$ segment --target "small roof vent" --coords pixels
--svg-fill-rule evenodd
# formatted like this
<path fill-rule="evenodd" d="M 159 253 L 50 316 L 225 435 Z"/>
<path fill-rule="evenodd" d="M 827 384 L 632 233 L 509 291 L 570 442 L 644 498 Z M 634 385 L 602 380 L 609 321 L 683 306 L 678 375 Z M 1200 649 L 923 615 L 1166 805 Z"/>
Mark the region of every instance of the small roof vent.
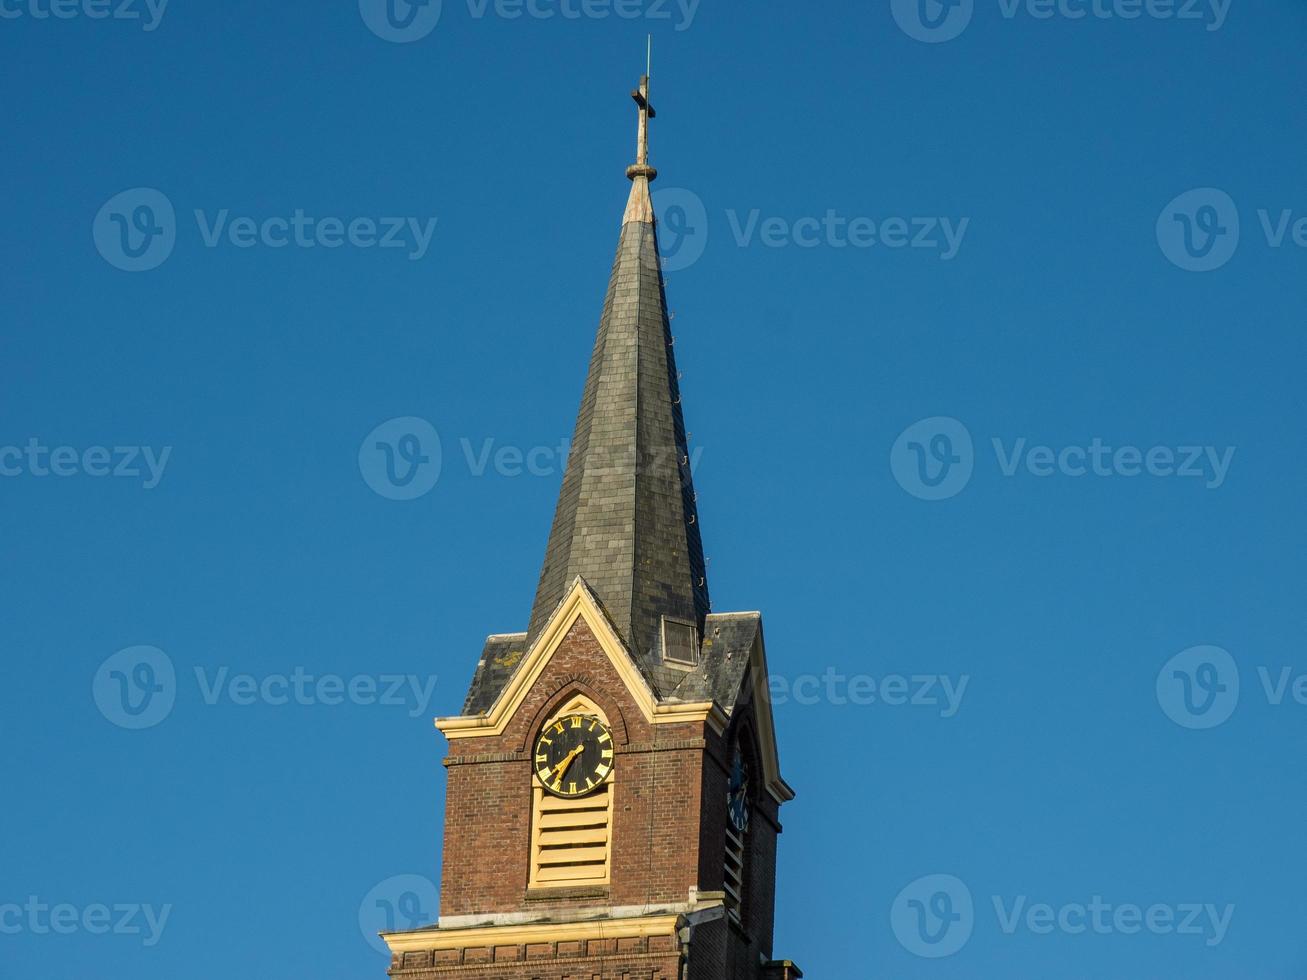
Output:
<path fill-rule="evenodd" d="M 663 645 L 663 658 L 666 662 L 681 666 L 697 666 L 699 649 L 697 629 L 695 625 L 664 617 L 662 621 Z"/>

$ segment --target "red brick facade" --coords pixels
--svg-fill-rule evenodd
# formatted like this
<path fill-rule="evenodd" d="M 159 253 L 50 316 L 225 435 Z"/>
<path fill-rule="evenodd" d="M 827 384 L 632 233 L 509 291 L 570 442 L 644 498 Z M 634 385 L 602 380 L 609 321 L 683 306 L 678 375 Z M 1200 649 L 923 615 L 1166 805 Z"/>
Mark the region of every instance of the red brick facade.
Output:
<path fill-rule="evenodd" d="M 389 975 L 406 980 L 436 980 L 441 977 L 462 980 L 595 980 L 680 980 L 680 954 L 672 937 L 652 937 L 644 940 L 597 940 L 447 950 L 435 952 L 411 952 L 396 957 Z"/>
<path fill-rule="evenodd" d="M 696 894 L 702 903 L 723 889 L 729 749 L 737 732 L 752 733 L 751 708 L 742 709 L 723 735 L 706 722 L 651 724 L 584 620 L 577 619 L 500 735 L 452 739 L 445 763 L 448 778 L 441 905 L 442 918 L 484 916 L 489 921 L 566 921 L 570 911 L 639 907 L 685 907 Z M 469 945 L 456 949 L 407 951 L 394 955 L 391 976 L 413 980 L 455 977 L 483 980 L 649 980 L 701 978 L 751 980 L 779 975 L 758 965 L 771 956 L 778 807 L 765 791 L 757 790 L 748 838 L 747 896 L 739 925 L 720 915 L 691 933 L 688 975 L 682 971 L 682 944 L 676 935 L 584 940 L 509 946 Z M 608 886 L 529 888 L 533 810 L 531 748 L 544 720 L 579 693 L 589 698 L 607 714 L 615 743 L 611 872 Z"/>

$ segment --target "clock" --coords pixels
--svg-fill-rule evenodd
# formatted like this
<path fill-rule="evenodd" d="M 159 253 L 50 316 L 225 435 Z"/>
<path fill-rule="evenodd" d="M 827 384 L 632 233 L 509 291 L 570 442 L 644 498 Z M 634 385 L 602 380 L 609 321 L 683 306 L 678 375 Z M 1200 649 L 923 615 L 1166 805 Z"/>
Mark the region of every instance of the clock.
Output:
<path fill-rule="evenodd" d="M 737 831 L 742 834 L 748 829 L 750 815 L 749 800 L 749 770 L 742 752 L 737 744 L 734 750 L 728 785 L 727 801 L 729 818 Z"/>
<path fill-rule="evenodd" d="M 614 745 L 611 732 L 603 722 L 592 716 L 572 714 L 550 723 L 540 733 L 534 749 L 534 769 L 545 790 L 559 797 L 570 798 L 582 797 L 599 788 L 610 776 L 614 765 Z"/>

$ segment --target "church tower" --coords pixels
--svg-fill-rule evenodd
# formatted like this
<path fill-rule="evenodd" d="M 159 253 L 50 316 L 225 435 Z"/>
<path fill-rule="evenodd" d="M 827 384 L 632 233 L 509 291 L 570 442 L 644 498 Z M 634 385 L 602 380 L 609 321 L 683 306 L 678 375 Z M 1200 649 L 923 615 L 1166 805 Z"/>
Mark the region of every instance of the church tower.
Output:
<path fill-rule="evenodd" d="M 774 958 L 772 948 L 780 806 L 795 795 L 781 776 L 770 706 L 761 617 L 756 612 L 718 613 L 711 609 L 650 192 L 657 171 L 648 163 L 649 77 L 632 94 L 638 107 L 638 154 L 627 175 L 632 185 L 582 398 L 570 455 L 526 632 L 489 636 L 460 715 L 435 722 L 449 743 L 440 916 L 436 925 L 383 935 L 392 953 L 390 977 L 410 980 L 793 980 L 802 974 L 791 962 Z"/>

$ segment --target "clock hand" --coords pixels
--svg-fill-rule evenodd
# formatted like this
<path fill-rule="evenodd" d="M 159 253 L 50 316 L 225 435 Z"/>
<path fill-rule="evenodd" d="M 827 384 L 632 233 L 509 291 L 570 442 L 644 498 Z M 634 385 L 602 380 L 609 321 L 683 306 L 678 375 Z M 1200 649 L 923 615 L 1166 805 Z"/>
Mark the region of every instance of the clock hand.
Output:
<path fill-rule="evenodd" d="M 552 770 L 557 781 L 560 781 L 565 773 L 577 756 L 583 752 L 585 746 L 577 746 Z"/>

